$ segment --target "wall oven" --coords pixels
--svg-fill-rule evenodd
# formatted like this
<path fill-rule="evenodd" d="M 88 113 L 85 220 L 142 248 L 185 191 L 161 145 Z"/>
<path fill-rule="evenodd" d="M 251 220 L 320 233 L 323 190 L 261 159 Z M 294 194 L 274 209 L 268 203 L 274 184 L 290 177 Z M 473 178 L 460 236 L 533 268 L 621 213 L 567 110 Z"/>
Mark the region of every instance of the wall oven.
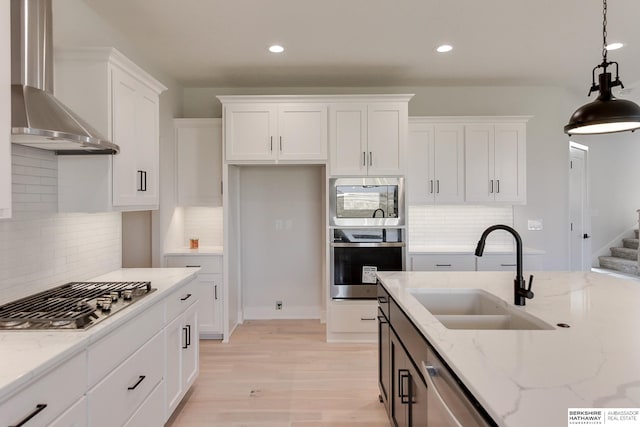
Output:
<path fill-rule="evenodd" d="M 377 294 L 376 282 L 376 271 L 404 271 L 405 259 L 405 245 L 403 237 L 404 229 L 394 228 L 336 228 L 332 230 L 331 255 L 331 298 L 336 299 L 375 299 Z"/>
<path fill-rule="evenodd" d="M 330 199 L 329 203 L 330 213 L 330 225 L 340 227 L 366 226 L 371 227 L 396 227 L 405 225 L 404 204 L 404 177 L 346 177 L 344 178 L 330 178 Z"/>

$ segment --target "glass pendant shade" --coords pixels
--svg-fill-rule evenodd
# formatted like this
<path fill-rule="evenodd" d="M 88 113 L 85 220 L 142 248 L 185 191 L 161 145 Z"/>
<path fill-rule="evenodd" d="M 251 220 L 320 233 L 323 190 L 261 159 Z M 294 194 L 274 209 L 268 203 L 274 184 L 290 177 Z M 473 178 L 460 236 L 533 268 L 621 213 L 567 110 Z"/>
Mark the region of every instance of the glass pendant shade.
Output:
<path fill-rule="evenodd" d="M 629 100 L 617 99 L 611 94 L 611 73 L 602 73 L 600 76 L 600 94 L 596 100 L 586 104 L 577 109 L 572 115 L 568 123 L 564 128 L 564 132 L 570 135 L 585 134 L 598 134 L 631 131 L 640 128 L 640 106 Z"/>

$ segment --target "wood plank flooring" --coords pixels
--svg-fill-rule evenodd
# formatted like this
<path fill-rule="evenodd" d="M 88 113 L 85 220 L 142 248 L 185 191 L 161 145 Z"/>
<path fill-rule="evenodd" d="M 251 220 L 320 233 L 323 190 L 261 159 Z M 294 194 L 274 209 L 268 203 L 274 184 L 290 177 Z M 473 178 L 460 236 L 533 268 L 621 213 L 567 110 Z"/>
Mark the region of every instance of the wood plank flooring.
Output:
<path fill-rule="evenodd" d="M 165 427 L 221 426 L 228 427 L 252 426 L 269 427 L 389 427 L 389 422 L 384 407 L 378 400 L 377 371 L 377 348 L 375 344 L 325 343 L 325 326 L 316 320 L 269 320 L 265 321 L 247 321 L 236 329 L 228 344 L 210 340 L 200 340 L 200 376 Z"/>

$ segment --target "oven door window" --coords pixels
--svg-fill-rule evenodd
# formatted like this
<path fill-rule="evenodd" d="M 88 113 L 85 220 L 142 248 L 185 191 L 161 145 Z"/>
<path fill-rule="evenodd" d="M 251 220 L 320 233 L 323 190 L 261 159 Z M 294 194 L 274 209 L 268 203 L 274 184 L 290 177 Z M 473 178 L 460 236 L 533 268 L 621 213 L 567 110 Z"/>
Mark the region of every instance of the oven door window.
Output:
<path fill-rule="evenodd" d="M 402 247 L 334 247 L 334 285 L 352 285 L 371 284 L 369 283 L 363 283 L 362 277 L 363 273 L 363 267 L 376 267 L 377 271 L 402 271 Z"/>

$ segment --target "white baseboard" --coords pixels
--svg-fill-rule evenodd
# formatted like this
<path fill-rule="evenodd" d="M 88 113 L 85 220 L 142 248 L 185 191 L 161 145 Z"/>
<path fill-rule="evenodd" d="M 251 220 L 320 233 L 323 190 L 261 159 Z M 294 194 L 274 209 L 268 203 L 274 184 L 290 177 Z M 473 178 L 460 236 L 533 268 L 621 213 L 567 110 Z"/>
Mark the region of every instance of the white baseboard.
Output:
<path fill-rule="evenodd" d="M 243 316 L 244 320 L 257 320 L 280 319 L 321 319 L 321 306 L 284 306 L 281 310 L 277 310 L 273 307 L 257 306 L 259 307 L 251 307 L 245 306 L 243 309 Z"/>

